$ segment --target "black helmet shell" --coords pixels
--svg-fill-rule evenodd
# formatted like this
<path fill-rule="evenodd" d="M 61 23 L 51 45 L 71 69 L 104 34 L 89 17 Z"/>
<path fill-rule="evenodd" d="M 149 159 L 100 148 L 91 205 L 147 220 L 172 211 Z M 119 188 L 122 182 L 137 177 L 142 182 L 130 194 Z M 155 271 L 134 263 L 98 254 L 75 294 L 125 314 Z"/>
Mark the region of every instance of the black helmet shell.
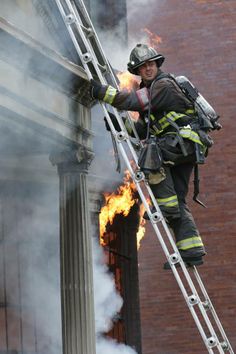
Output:
<path fill-rule="evenodd" d="M 160 67 L 164 61 L 165 59 L 163 55 L 157 53 L 155 49 L 146 45 L 147 44 L 137 44 L 135 48 L 131 51 L 129 64 L 127 64 L 128 70 L 131 73 L 137 75 L 138 73 L 138 67 L 145 63 L 147 61 L 155 61 L 157 62 L 157 66 Z"/>

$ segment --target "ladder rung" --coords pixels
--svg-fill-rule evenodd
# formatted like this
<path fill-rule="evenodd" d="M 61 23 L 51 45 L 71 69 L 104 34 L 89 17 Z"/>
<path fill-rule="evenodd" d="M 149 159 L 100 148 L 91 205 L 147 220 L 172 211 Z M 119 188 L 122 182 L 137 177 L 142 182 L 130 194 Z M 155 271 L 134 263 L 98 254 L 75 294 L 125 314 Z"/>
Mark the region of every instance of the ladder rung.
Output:
<path fill-rule="evenodd" d="M 109 72 L 108 71 L 108 69 L 106 65 L 102 65 L 98 63 L 97 64 L 100 69 L 100 71 L 101 69 L 103 73 Z"/>
<path fill-rule="evenodd" d="M 211 309 L 211 305 L 207 299 L 206 301 L 202 302 L 202 304 L 205 309 L 206 310 L 210 310 Z"/>
<path fill-rule="evenodd" d="M 222 348 L 224 351 L 228 351 L 229 349 L 229 344 L 228 343 L 224 341 L 225 342 L 221 342 L 220 344 Z"/>
<path fill-rule="evenodd" d="M 86 34 L 88 38 L 93 37 L 95 37 L 95 34 L 91 27 L 88 27 L 88 28 L 81 24 L 80 25 L 80 26 L 84 31 Z"/>

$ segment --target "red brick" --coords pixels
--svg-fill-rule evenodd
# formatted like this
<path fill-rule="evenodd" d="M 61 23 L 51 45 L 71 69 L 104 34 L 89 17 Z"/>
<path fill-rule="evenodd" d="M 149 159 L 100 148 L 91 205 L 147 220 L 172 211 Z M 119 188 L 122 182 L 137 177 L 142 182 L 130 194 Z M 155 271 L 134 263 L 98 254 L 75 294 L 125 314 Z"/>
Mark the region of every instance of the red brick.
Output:
<path fill-rule="evenodd" d="M 219 1 L 187 0 L 178 1 L 172 0 L 157 2 L 156 11 L 152 11 L 152 16 L 146 8 L 146 24 L 143 19 L 142 24 L 160 36 L 163 41 L 159 49 L 166 57 L 166 62 L 163 68 L 167 71 L 188 76 L 221 116 L 222 130 L 213 134 L 216 143 L 211 150 L 206 165 L 201 167 L 201 199 L 208 205 L 208 209 L 203 209 L 191 201 L 192 186 L 190 192 L 189 203 L 208 250 L 208 254 L 205 258 L 205 263 L 199 270 L 233 347 L 236 348 L 236 326 L 235 319 L 236 305 L 235 301 L 236 285 L 236 259 L 234 255 L 236 243 L 236 210 L 235 206 L 236 192 L 235 109 L 236 85 L 235 56 L 236 22 L 236 0 Z M 148 227 L 145 238 L 142 243 L 139 253 L 140 287 L 142 327 L 143 354 L 201 354 L 207 352 L 171 273 L 162 270 L 162 265 L 165 259 L 163 252 L 152 230 Z M 132 33 L 140 33 L 141 38 L 140 22 L 136 16 L 134 23 L 129 24 Z"/>

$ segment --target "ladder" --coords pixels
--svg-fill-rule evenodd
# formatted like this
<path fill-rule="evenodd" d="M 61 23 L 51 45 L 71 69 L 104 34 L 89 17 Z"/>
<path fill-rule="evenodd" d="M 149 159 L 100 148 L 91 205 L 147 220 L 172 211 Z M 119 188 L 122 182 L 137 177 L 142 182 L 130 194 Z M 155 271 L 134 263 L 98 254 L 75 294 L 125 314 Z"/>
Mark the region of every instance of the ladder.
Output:
<path fill-rule="evenodd" d="M 206 290 L 196 267 L 187 268 L 181 257 L 171 233 L 157 203 L 143 172 L 139 170 L 138 161 L 137 150 L 131 140 L 124 125 L 120 112 L 116 108 L 109 106 L 109 110 L 115 115 L 121 129 L 119 132 L 115 129 L 108 112 L 107 105 L 101 103 L 104 114 L 110 127 L 112 136 L 118 149 L 135 184 L 141 200 L 147 211 L 150 221 L 166 257 L 188 307 L 202 338 L 208 353 L 226 353 L 235 354 Z M 83 0 L 54 0 L 77 52 L 79 59 L 85 70 L 89 80 L 93 78 L 98 79 L 103 84 L 110 84 L 118 89 L 118 85 L 117 80 L 103 50 Z M 132 125 L 137 145 L 142 146 L 140 142 L 133 123 L 128 115 L 131 126 Z M 156 210 L 155 213 L 150 209 L 148 199 L 151 201 Z M 131 158 L 127 155 L 127 149 Z"/>

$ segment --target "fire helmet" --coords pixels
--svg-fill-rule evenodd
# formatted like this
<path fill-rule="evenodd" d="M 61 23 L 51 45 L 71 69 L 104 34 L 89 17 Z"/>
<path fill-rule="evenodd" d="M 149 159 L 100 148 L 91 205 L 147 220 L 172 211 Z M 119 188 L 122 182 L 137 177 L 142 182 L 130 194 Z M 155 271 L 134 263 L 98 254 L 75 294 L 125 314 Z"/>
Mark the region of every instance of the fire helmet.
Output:
<path fill-rule="evenodd" d="M 158 67 L 160 67 L 164 61 L 165 59 L 163 55 L 157 53 L 155 49 L 146 45 L 147 44 L 137 44 L 135 48 L 132 50 L 130 55 L 129 62 L 127 65 L 128 69 L 129 72 L 136 75 L 138 74 L 138 67 L 139 67 L 147 61 L 156 61 Z"/>

